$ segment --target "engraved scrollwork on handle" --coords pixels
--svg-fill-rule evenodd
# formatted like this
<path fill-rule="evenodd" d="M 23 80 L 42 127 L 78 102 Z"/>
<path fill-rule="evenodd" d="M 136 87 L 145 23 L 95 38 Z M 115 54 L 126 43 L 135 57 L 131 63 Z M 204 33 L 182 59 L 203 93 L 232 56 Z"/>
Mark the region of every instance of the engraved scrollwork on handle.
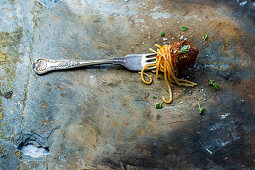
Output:
<path fill-rule="evenodd" d="M 33 70 L 38 74 L 44 74 L 50 71 L 57 70 L 61 70 L 84 66 L 102 64 L 120 64 L 120 60 L 120 59 L 115 58 L 117 59 L 112 58 L 114 59 L 102 60 L 79 60 L 75 59 L 67 60 L 58 60 L 40 59 L 36 60 L 33 64 Z M 122 60 L 121 60 L 122 63 L 124 61 Z"/>
<path fill-rule="evenodd" d="M 60 61 L 56 64 L 59 64 L 55 67 L 59 67 L 72 68 L 81 64 L 80 63 L 78 60 L 67 60 L 65 61 Z"/>
<path fill-rule="evenodd" d="M 34 71 L 38 74 L 43 74 L 50 71 L 54 70 L 58 70 L 67 69 L 75 67 L 80 66 L 81 63 L 77 60 L 54 60 L 42 59 L 38 59 L 33 63 L 33 67 Z"/>
<path fill-rule="evenodd" d="M 37 74 L 41 74 L 46 73 L 48 68 L 47 67 L 47 60 L 45 59 L 40 59 L 36 60 L 33 64 L 33 69 Z"/>

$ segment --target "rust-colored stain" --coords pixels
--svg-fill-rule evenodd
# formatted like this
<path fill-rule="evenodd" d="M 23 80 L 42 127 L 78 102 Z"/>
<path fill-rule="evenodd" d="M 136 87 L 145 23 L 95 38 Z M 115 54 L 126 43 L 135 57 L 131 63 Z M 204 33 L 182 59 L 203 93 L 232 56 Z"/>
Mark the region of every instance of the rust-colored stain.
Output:
<path fill-rule="evenodd" d="M 118 128 L 119 128 L 119 123 L 117 121 L 113 121 L 112 124 L 113 127 Z"/>
<path fill-rule="evenodd" d="M 167 147 L 168 150 L 173 150 L 175 148 L 171 145 L 170 145 L 168 146 Z"/>
<path fill-rule="evenodd" d="M 45 110 L 49 109 L 48 108 L 45 102 L 43 101 L 39 104 L 41 104 L 41 107 Z"/>
<path fill-rule="evenodd" d="M 130 122 L 127 120 L 126 120 L 123 122 L 125 126 L 129 126 Z"/>
<path fill-rule="evenodd" d="M 242 81 L 234 84 L 233 83 L 233 88 L 234 88 L 238 91 L 239 91 L 242 96 L 240 97 L 244 98 L 244 97 L 251 101 L 255 101 L 255 85 L 254 87 L 255 81 L 247 79 L 243 79 L 245 80 L 240 80 Z M 246 88 L 243 88 L 244 87 Z"/>
<path fill-rule="evenodd" d="M 140 133 L 142 135 L 143 135 L 147 132 L 145 130 L 141 130 Z"/>
<path fill-rule="evenodd" d="M 15 154 L 18 158 L 22 158 L 22 155 L 20 150 L 17 150 L 15 153 Z"/>
<path fill-rule="evenodd" d="M 119 141 L 123 140 L 122 139 L 122 136 L 120 135 L 118 135 L 116 139 Z"/>
<path fill-rule="evenodd" d="M 45 126 L 47 126 L 49 124 L 45 121 L 41 121 L 40 123 Z"/>

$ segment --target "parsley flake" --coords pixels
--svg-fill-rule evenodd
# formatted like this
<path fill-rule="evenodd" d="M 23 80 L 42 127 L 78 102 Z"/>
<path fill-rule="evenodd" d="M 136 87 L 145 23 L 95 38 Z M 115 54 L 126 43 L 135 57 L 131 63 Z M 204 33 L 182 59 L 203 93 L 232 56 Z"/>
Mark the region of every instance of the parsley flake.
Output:
<path fill-rule="evenodd" d="M 160 35 L 162 37 L 166 36 L 165 35 L 165 32 L 161 32 Z"/>
<path fill-rule="evenodd" d="M 198 108 L 200 112 L 200 114 L 205 114 L 203 113 L 207 110 L 206 109 L 201 107 L 199 101 L 198 102 L 198 107 L 200 108 Z"/>
<path fill-rule="evenodd" d="M 206 35 L 208 34 L 204 34 L 202 38 L 204 41 L 206 40 L 208 36 Z"/>
<path fill-rule="evenodd" d="M 185 45 L 177 52 L 180 53 L 184 53 L 189 52 L 190 46 L 191 45 Z"/>
<path fill-rule="evenodd" d="M 155 106 L 156 109 L 162 109 L 163 108 L 162 103 L 156 103 Z"/>
<path fill-rule="evenodd" d="M 209 82 L 207 83 L 211 86 L 213 86 L 214 90 L 217 91 L 221 88 L 220 87 L 215 81 L 216 80 L 210 80 L 208 77 Z"/>
<path fill-rule="evenodd" d="M 181 31 L 187 31 L 188 28 L 184 26 L 181 26 Z"/>

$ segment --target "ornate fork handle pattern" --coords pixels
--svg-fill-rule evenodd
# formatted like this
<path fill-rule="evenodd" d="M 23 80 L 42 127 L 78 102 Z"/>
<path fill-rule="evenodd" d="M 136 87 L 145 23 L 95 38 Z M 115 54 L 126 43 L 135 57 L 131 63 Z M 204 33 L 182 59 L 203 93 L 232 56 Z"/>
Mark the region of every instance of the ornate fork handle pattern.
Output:
<path fill-rule="evenodd" d="M 40 59 L 36 60 L 33 64 L 33 70 L 38 74 L 44 74 L 50 71 L 57 70 L 61 70 L 84 66 L 102 64 L 121 64 L 125 61 L 123 59 L 119 58 L 112 58 L 114 59 L 104 60 L 94 60 L 90 61 L 74 60 L 58 60 Z"/>

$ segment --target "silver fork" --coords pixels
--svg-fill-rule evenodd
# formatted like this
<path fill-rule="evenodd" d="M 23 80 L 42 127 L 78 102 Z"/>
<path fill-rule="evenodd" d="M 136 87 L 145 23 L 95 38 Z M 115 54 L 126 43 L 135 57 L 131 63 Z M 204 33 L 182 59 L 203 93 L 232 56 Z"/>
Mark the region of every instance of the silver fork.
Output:
<path fill-rule="evenodd" d="M 128 69 L 128 70 L 135 71 L 141 71 L 144 66 L 148 64 L 155 64 L 155 58 L 156 60 L 155 54 L 151 53 L 149 54 L 133 54 L 127 55 L 124 57 L 116 58 L 101 60 L 80 60 L 74 59 L 64 60 L 60 60 L 40 59 L 36 60 L 33 64 L 33 70 L 38 74 L 44 74 L 51 71 L 58 70 L 63 70 L 80 67 L 93 65 L 104 64 L 114 64 L 121 65 Z M 155 67 L 151 67 L 149 70 L 157 68 Z"/>

